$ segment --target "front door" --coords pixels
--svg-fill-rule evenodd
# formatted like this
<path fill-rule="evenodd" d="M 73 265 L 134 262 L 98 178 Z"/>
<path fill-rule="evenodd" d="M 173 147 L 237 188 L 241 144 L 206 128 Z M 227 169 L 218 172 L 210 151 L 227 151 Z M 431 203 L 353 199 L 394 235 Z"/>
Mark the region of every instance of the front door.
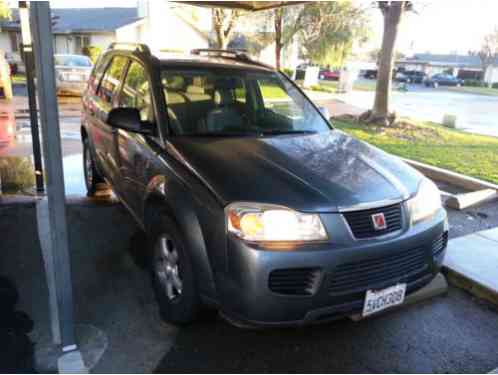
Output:
<path fill-rule="evenodd" d="M 114 132 L 117 131 L 107 124 L 107 118 L 111 109 L 116 106 L 117 96 L 128 61 L 127 57 L 119 56 L 115 56 L 112 60 L 104 74 L 102 81 L 98 89 L 93 110 L 93 140 L 95 144 L 96 152 L 96 156 L 106 178 L 114 188 L 116 183 L 119 171 L 115 156 L 114 143 Z"/>
<path fill-rule="evenodd" d="M 152 171 L 160 141 L 155 136 L 146 136 L 120 129 L 116 133 L 116 148 L 120 179 L 119 184 L 120 195 L 124 198 L 128 206 L 139 217 L 147 184 L 152 175 Z M 135 108 L 139 110 L 142 123 L 149 125 L 156 124 L 149 81 L 145 68 L 137 61 L 132 60 L 130 64 L 119 95 L 118 104 L 121 107 Z"/>

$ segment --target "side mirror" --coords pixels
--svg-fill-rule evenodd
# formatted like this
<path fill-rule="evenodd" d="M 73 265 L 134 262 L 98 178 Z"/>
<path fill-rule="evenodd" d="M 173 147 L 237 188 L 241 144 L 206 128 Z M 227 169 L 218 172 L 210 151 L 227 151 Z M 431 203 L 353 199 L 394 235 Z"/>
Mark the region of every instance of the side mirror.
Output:
<path fill-rule="evenodd" d="M 112 127 L 136 133 L 147 135 L 153 135 L 153 127 L 149 123 L 141 121 L 140 112 L 135 108 L 128 108 L 124 107 L 122 108 L 115 108 L 110 111 L 107 119 L 107 123 Z"/>
<path fill-rule="evenodd" d="M 330 121 L 331 116 L 329 111 L 328 108 L 320 106 L 319 108 L 318 106 L 318 108 L 321 113 L 327 120 L 328 121 Z"/>

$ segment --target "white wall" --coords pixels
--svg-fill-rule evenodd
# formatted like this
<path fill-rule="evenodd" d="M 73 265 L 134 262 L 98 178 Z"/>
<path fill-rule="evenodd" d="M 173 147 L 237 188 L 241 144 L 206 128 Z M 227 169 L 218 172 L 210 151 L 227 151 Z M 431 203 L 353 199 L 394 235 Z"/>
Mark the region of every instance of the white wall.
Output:
<path fill-rule="evenodd" d="M 103 51 L 107 49 L 111 43 L 115 42 L 116 40 L 116 34 L 114 33 L 105 33 L 100 34 L 92 34 L 90 37 L 90 45 L 100 47 Z"/>
<path fill-rule="evenodd" d="M 489 67 L 486 72 L 485 77 L 485 82 L 488 83 L 497 83 L 498 81 L 498 67 Z"/>
<path fill-rule="evenodd" d="M 4 31 L 0 33 L 0 50 L 4 51 L 6 53 L 11 53 L 12 51 L 11 44 L 8 33 Z"/>
<path fill-rule="evenodd" d="M 187 52 L 195 48 L 208 48 L 208 41 L 180 17 L 176 15 L 169 2 L 162 0 L 155 0 L 151 1 L 143 0 L 139 2 L 140 14 L 146 17 L 142 20 L 134 23 L 117 29 L 116 34 L 116 38 L 118 42 L 127 42 L 144 43 L 148 45 L 151 50 L 158 51 L 163 50 Z"/>

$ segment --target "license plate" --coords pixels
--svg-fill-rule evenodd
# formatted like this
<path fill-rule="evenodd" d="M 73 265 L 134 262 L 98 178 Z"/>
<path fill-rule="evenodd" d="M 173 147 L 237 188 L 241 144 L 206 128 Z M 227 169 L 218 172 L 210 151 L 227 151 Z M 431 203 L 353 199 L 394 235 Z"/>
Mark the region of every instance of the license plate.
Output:
<path fill-rule="evenodd" d="M 404 300 L 406 291 L 406 284 L 400 284 L 381 290 L 377 291 L 373 291 L 369 290 L 366 294 L 362 317 L 368 316 L 386 309 L 390 307 L 396 306 L 402 304 Z"/>
<path fill-rule="evenodd" d="M 82 79 L 81 75 L 72 74 L 68 76 L 68 80 L 71 81 L 81 81 Z"/>

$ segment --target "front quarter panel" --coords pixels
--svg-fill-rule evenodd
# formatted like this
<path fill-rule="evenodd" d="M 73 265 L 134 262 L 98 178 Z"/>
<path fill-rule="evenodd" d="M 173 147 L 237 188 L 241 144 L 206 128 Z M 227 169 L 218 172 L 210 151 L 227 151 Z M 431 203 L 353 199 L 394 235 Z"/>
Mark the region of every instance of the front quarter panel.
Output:
<path fill-rule="evenodd" d="M 226 252 L 224 214 L 223 208 L 208 190 L 178 162 L 164 154 L 158 157 L 161 164 L 161 172 L 150 179 L 145 196 L 143 215 L 146 230 L 150 224 L 151 213 L 157 212 L 157 205 L 161 205 L 161 209 L 166 211 L 178 224 L 183 232 L 194 267 L 196 274 L 197 285 L 201 294 L 209 299 L 216 300 L 215 276 L 217 272 L 222 272 L 226 265 Z"/>

